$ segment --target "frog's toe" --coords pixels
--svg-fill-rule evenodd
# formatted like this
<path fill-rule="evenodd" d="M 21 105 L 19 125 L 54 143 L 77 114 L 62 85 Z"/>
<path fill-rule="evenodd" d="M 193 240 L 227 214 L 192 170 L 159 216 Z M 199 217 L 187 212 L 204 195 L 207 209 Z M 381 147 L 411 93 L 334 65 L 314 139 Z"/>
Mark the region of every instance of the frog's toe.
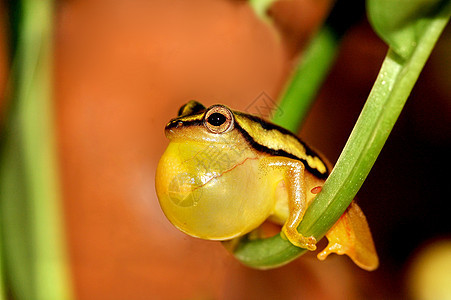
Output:
<path fill-rule="evenodd" d="M 305 248 L 311 251 L 315 251 L 316 250 L 316 246 L 317 240 L 313 236 L 307 237 L 301 236 L 301 241 L 300 245 L 296 245 L 299 247 Z"/>
<path fill-rule="evenodd" d="M 317 250 L 316 249 L 316 245 L 317 241 L 315 237 L 311 236 L 307 237 L 301 234 L 296 230 L 290 230 L 286 227 L 283 227 L 283 232 L 289 241 L 294 245 L 298 247 L 307 249 L 311 251 Z"/>

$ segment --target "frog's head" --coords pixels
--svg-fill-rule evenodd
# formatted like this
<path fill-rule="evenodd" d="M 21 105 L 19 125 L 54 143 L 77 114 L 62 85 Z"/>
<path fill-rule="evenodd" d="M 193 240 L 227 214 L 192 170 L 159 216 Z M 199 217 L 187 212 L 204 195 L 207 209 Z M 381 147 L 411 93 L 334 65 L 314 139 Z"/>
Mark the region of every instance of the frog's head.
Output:
<path fill-rule="evenodd" d="M 197 102 L 191 101 L 180 108 L 178 117 L 170 121 L 165 128 L 165 132 L 170 142 L 157 167 L 156 182 L 156 189 L 160 204 L 167 218 L 180 230 L 192 236 L 214 240 L 226 240 L 247 233 L 260 225 L 268 216 L 272 208 L 266 196 L 255 185 L 258 162 L 256 153 L 239 130 L 239 125 L 235 123 L 239 115 L 223 105 L 214 105 L 208 108 Z"/>
<path fill-rule="evenodd" d="M 212 143 L 219 142 L 226 143 L 229 138 L 233 143 L 236 136 L 233 132 L 235 120 L 233 112 L 225 106 L 221 105 L 214 105 L 208 108 L 196 101 L 191 101 L 179 108 L 178 116 L 170 121 L 166 126 L 165 131 L 166 136 L 171 140 L 179 139 L 183 139 L 187 141 L 194 141 Z"/>

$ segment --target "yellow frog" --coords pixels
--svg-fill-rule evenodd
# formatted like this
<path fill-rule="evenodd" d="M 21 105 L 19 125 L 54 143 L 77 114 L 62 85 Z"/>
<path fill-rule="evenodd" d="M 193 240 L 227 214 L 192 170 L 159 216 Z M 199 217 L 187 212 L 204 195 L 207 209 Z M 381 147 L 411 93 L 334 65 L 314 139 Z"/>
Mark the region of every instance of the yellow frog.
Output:
<path fill-rule="evenodd" d="M 320 190 L 331 170 L 330 164 L 291 132 L 256 116 L 232 110 L 223 105 L 214 105 L 208 108 L 197 102 L 191 101 L 180 108 L 178 116 L 167 124 L 165 132 L 170 142 L 158 165 L 156 175 L 156 190 L 162 210 L 173 225 L 186 234 L 203 239 L 224 241 L 242 236 L 256 229 L 267 220 L 283 226 L 281 232 L 293 245 L 311 250 L 316 250 L 316 238 L 302 235 L 296 230 L 308 206 Z M 348 255 L 357 265 L 367 270 L 372 270 L 378 267 L 378 259 L 366 219 L 357 205 L 353 201 L 344 214 L 326 235 L 330 244 L 318 255 L 318 259 L 324 259 L 332 252 Z"/>

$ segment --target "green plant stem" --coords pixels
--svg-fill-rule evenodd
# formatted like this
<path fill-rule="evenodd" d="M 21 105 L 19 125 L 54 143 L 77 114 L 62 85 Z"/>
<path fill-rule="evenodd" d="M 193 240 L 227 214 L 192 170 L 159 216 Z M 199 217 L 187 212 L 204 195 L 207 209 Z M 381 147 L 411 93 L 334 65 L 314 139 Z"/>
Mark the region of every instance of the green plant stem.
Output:
<path fill-rule="evenodd" d="M 3 137 L 0 170 L 1 222 L 3 233 L 2 242 L 8 279 L 13 296 L 19 299 L 68 299 L 72 298 L 65 252 L 61 202 L 57 171 L 54 119 L 52 96 L 53 16 L 53 0 L 24 0 L 21 7 L 17 44 L 14 55 L 12 90 L 10 109 Z"/>
<path fill-rule="evenodd" d="M 3 245 L 3 241 L 1 224 L 0 222 L 0 299 L 2 300 L 6 299 L 5 280 L 4 274 L 5 270 L 4 261 Z"/>
<path fill-rule="evenodd" d="M 336 35 L 330 26 L 323 26 L 311 41 L 295 71 L 289 85 L 286 89 L 279 104 L 283 111 L 283 114 L 275 114 L 272 120 L 275 123 L 293 132 L 297 131 L 308 112 L 322 83 L 327 75 L 336 55 L 340 40 L 339 36 Z"/>
<path fill-rule="evenodd" d="M 303 122 L 334 62 L 340 46 L 343 37 L 347 31 L 351 27 L 362 18 L 364 11 L 364 7 L 363 3 L 358 3 L 342 0 L 338 0 L 333 6 L 328 16 L 323 25 L 314 36 L 305 50 L 297 66 L 289 83 L 280 99 L 279 108 L 284 114 L 275 114 L 272 120 L 275 123 L 293 132 L 297 132 Z"/>
<path fill-rule="evenodd" d="M 402 59 L 394 51 L 389 50 L 380 71 L 372 90 L 346 145 L 334 169 L 324 185 L 321 191 L 308 209 L 298 229 L 304 235 L 308 236 L 313 235 L 318 239 L 323 237 L 324 235 L 343 213 L 354 197 L 366 178 L 391 131 L 421 71 L 437 40 L 449 20 L 449 14 L 445 13 L 431 20 L 423 32 L 415 49 L 408 59 Z M 277 235 L 271 238 L 265 239 L 250 240 L 246 237 L 241 240 L 233 252 L 237 259 L 249 266 L 263 269 L 276 267 L 285 264 L 303 254 L 305 250 L 294 246 Z"/>

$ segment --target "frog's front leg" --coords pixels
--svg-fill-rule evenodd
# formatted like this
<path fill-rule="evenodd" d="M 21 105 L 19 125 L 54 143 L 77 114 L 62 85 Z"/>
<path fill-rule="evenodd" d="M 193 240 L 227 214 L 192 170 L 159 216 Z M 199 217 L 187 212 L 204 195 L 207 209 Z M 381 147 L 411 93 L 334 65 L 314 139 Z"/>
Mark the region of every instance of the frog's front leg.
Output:
<path fill-rule="evenodd" d="M 302 220 L 307 207 L 305 179 L 305 168 L 302 162 L 289 158 L 277 156 L 270 156 L 261 161 L 263 167 L 267 170 L 275 170 L 277 174 L 281 174 L 288 192 L 288 201 L 289 215 L 282 228 L 282 231 L 291 243 L 296 246 L 307 249 L 312 251 L 316 249 L 316 240 L 313 236 L 307 237 L 298 232 L 297 228 Z"/>

